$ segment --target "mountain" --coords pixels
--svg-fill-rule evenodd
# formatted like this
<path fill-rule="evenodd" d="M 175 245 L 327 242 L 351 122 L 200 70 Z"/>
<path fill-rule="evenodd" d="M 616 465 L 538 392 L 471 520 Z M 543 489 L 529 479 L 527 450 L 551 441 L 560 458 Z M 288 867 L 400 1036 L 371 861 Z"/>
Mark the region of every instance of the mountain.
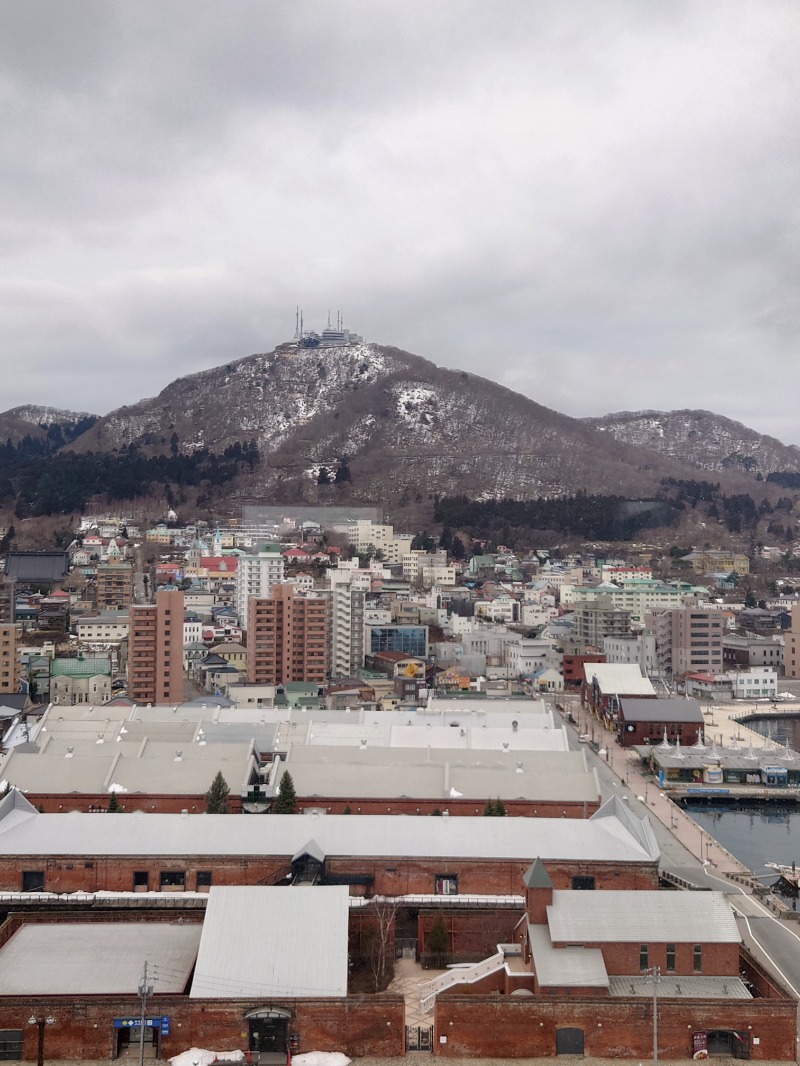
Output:
<path fill-rule="evenodd" d="M 48 442 L 48 430 L 52 427 L 59 427 L 63 439 L 59 440 L 57 431 L 50 432 L 50 440 L 57 439 L 59 445 L 73 438 L 86 430 L 97 419 L 96 415 L 81 413 L 35 405 L 22 405 L 0 413 L 0 442 L 4 443 L 9 440 L 16 445 L 27 436 L 33 441 Z"/>
<path fill-rule="evenodd" d="M 664 412 L 663 411 L 621 412 L 600 417 L 583 419 L 584 423 L 611 436 L 617 441 L 640 448 L 648 448 L 664 456 L 703 470 L 712 471 L 726 471 L 737 470 L 764 477 L 776 471 L 800 473 L 800 447 L 785 445 L 773 437 L 763 435 L 735 421 L 704 410 L 683 410 Z"/>
<path fill-rule="evenodd" d="M 65 450 L 72 453 L 103 452 L 174 456 L 217 453 L 254 441 L 261 458 L 224 490 L 228 497 L 288 501 L 333 502 L 340 497 L 400 506 L 444 493 L 460 493 L 487 498 L 499 496 L 565 496 L 580 491 L 640 497 L 657 492 L 662 478 L 695 477 L 682 460 L 618 440 L 585 422 L 562 415 L 484 378 L 436 367 L 433 363 L 395 348 L 372 344 L 310 349 L 287 343 L 270 353 L 254 355 L 174 381 L 157 396 L 117 410 L 100 419 Z M 318 484 L 322 467 L 339 472 L 336 485 Z M 752 486 L 752 477 L 731 470 L 729 483 Z"/>

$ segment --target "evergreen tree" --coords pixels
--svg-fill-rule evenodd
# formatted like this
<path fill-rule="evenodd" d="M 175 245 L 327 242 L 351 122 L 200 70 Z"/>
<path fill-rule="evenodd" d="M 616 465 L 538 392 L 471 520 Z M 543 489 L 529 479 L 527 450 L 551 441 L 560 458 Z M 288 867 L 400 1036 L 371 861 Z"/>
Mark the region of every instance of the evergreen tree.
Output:
<path fill-rule="evenodd" d="M 277 796 L 272 806 L 272 813 L 279 814 L 292 814 L 296 812 L 297 802 L 294 784 L 290 773 L 287 771 L 282 774 L 280 782 Z"/>
<path fill-rule="evenodd" d="M 444 964 L 444 960 L 448 954 L 449 944 L 449 937 L 442 918 L 438 915 L 428 933 L 425 943 L 427 953 L 431 956 L 435 965 L 440 969 Z"/>
<path fill-rule="evenodd" d="M 230 789 L 221 771 L 218 771 L 205 797 L 206 805 L 206 813 L 215 814 L 226 814 L 229 812 L 228 803 L 228 798 L 230 793 Z"/>
<path fill-rule="evenodd" d="M 484 811 L 484 816 L 493 817 L 504 817 L 507 813 L 504 803 L 498 798 L 494 800 L 491 799 L 487 801 Z"/>
<path fill-rule="evenodd" d="M 114 791 L 110 793 L 109 801 L 107 809 L 108 813 L 120 813 L 120 807 L 116 792 Z"/>
<path fill-rule="evenodd" d="M 459 561 L 464 559 L 466 555 L 466 550 L 463 542 L 460 537 L 456 535 L 452 540 L 450 551 L 452 558 Z"/>

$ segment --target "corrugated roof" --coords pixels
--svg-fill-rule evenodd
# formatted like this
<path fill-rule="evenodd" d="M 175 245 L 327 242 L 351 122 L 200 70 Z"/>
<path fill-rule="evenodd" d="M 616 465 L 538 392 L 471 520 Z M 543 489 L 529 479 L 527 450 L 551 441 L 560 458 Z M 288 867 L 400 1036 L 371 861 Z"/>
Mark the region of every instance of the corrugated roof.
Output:
<path fill-rule="evenodd" d="M 136 994 L 146 959 L 148 963 L 148 983 L 152 983 L 156 993 L 182 993 L 187 984 L 201 939 L 201 925 L 197 923 L 98 922 L 84 923 L 48 923 L 23 925 L 0 950 L 0 995 L 59 995 Z"/>
<path fill-rule="evenodd" d="M 609 979 L 600 949 L 578 947 L 554 948 L 545 926 L 528 925 L 528 932 L 532 955 L 533 968 L 539 985 L 544 987 L 605 988 L 609 987 Z"/>
<path fill-rule="evenodd" d="M 611 890 L 598 892 L 554 891 L 552 905 L 547 908 L 550 936 L 553 942 L 603 943 L 610 942 L 739 943 L 741 939 L 733 910 L 722 892 L 701 892 L 621 891 Z"/>
<path fill-rule="evenodd" d="M 0 855 L 152 855 L 183 856 L 270 855 L 290 857 L 313 838 L 329 856 L 466 858 L 529 861 L 536 855 L 544 860 L 652 863 L 659 859 L 658 847 L 645 835 L 627 830 L 613 815 L 588 819 L 538 818 L 430 817 L 379 815 L 272 815 L 267 818 L 200 814 L 189 815 L 134 812 L 124 815 L 124 834 L 119 831 L 119 820 L 100 813 L 39 814 L 35 810 L 28 814 L 16 813 L 14 820 L 0 819 Z"/>
<path fill-rule="evenodd" d="M 658 998 L 678 998 L 682 999 L 701 998 L 737 999 L 742 1000 L 753 998 L 750 992 L 740 979 L 734 976 L 675 976 L 662 974 L 658 982 Z M 619 997 L 646 997 L 652 1000 L 653 990 L 652 979 L 641 975 L 611 976 L 609 980 L 609 995 Z"/>
<path fill-rule="evenodd" d="M 642 675 L 639 666 L 634 664 L 622 664 L 592 663 L 585 666 L 585 674 L 589 684 L 596 677 L 600 691 L 604 694 L 612 694 L 654 696 L 655 690 L 650 680 Z"/>
<path fill-rule="evenodd" d="M 349 890 L 347 886 L 317 886 L 306 888 L 245 886 L 241 887 L 213 887 L 210 892 L 190 998 L 223 999 L 247 997 L 342 997 L 347 995 Z"/>
<path fill-rule="evenodd" d="M 703 724 L 704 720 L 698 701 L 692 698 L 635 699 L 629 698 L 620 698 L 620 715 L 625 721 L 654 722 L 674 722 Z"/>

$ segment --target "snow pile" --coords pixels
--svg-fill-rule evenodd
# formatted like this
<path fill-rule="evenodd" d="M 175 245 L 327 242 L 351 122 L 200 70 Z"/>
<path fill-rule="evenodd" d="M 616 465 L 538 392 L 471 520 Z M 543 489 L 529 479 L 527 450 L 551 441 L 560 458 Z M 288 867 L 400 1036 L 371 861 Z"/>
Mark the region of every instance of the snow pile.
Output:
<path fill-rule="evenodd" d="M 342 1053 L 330 1052 L 310 1052 L 302 1054 L 293 1055 L 291 1059 L 293 1066 L 349 1066 L 351 1059 Z"/>
<path fill-rule="evenodd" d="M 243 1061 L 246 1055 L 240 1050 L 214 1052 L 194 1047 L 187 1051 L 168 1059 L 172 1066 L 208 1066 L 216 1060 L 235 1061 Z"/>
<path fill-rule="evenodd" d="M 113 792 L 120 793 L 127 793 L 128 791 L 127 787 L 116 783 L 112 783 L 108 788 L 109 793 Z"/>

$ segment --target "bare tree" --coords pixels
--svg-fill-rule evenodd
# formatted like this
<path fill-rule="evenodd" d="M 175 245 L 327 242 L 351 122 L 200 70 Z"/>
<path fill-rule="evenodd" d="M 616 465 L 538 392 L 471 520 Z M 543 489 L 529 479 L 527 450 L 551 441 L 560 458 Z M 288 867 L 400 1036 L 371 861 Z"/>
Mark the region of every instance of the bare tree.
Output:
<path fill-rule="evenodd" d="M 394 966 L 394 935 L 396 915 L 401 903 L 400 898 L 386 897 L 376 897 L 370 906 L 371 929 L 370 929 L 366 956 L 376 992 L 384 989 L 391 979 Z"/>

